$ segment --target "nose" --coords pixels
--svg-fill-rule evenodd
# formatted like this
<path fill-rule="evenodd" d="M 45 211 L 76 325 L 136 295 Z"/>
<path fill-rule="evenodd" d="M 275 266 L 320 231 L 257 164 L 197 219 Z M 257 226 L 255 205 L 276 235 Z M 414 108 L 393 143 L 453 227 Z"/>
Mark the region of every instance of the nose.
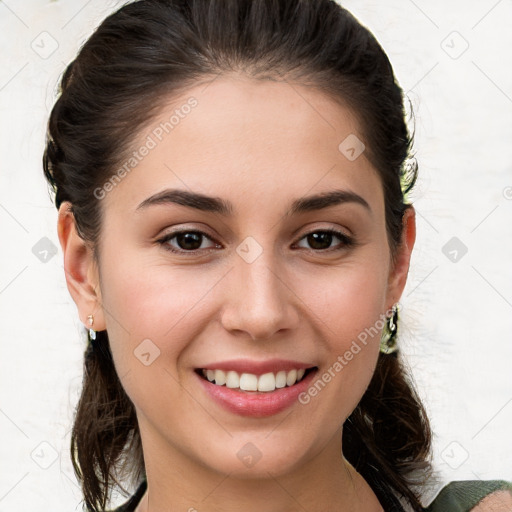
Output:
<path fill-rule="evenodd" d="M 222 311 L 221 320 L 224 328 L 232 333 L 239 331 L 248 334 L 253 341 L 270 339 L 276 336 L 277 332 L 293 329 L 297 326 L 299 319 L 297 308 L 298 299 L 292 288 L 289 274 L 273 258 L 271 250 L 265 250 L 256 260 L 249 263 L 239 256 L 235 257 L 234 267 L 228 274 L 224 283 L 224 306 Z"/>

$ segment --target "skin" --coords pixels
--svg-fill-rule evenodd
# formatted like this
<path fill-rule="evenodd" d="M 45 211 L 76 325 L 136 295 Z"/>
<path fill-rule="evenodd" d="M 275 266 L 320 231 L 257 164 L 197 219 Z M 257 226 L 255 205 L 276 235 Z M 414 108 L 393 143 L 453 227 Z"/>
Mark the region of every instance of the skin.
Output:
<path fill-rule="evenodd" d="M 500 491 L 497 491 L 489 495 L 482 500 L 477 506 L 472 509 L 473 512 L 506 512 L 512 510 L 512 491 L 504 490 Z"/>
<path fill-rule="evenodd" d="M 137 511 L 175 510 L 271 512 L 336 510 L 377 512 L 383 509 L 369 486 L 341 454 L 342 425 L 356 406 L 370 382 L 379 352 L 379 336 L 375 336 L 306 406 L 297 402 L 281 413 L 265 418 L 246 418 L 227 411 L 211 401 L 199 385 L 193 369 L 215 361 L 245 357 L 261 360 L 277 357 L 300 360 L 318 366 L 320 375 L 347 351 L 360 332 L 372 326 L 400 297 L 405 285 L 415 238 L 414 210 L 410 208 L 403 217 L 404 236 L 393 265 L 385 226 L 383 186 L 377 173 L 363 154 L 351 162 L 337 148 L 350 133 L 364 140 L 355 113 L 315 89 L 295 84 L 259 81 L 232 74 L 190 89 L 167 105 L 149 129 L 142 130 L 134 148 L 138 148 L 155 126 L 193 95 L 199 103 L 100 203 L 104 213 L 98 266 L 89 246 L 78 236 L 67 204 L 61 205 L 57 227 L 64 254 L 67 285 L 86 327 L 88 314 L 94 314 L 94 329 L 108 331 L 114 362 L 124 388 L 137 409 L 149 488 Z M 179 188 L 219 197 L 234 203 L 232 218 L 169 203 L 136 210 L 142 201 L 165 188 Z M 349 190 L 365 198 L 371 210 L 352 202 L 286 217 L 292 199 L 337 189 Z M 174 228 L 206 232 L 193 256 L 173 254 L 156 241 Z M 342 247 L 339 251 L 317 249 L 305 235 L 333 227 L 355 238 L 355 246 L 345 246 L 335 235 L 321 247 Z M 160 355 L 147 367 L 132 353 L 147 338 L 160 349 Z M 261 256 L 248 264 L 235 250 L 250 235 L 262 249 Z M 253 443 L 263 456 L 252 468 L 242 464 L 236 453 L 247 443 Z M 176 238 L 166 244 L 186 251 Z"/>

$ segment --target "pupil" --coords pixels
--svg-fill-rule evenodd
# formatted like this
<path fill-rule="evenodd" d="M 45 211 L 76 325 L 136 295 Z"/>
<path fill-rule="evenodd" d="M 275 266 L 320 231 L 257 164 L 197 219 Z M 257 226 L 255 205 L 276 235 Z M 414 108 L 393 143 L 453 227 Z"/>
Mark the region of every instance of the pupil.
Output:
<path fill-rule="evenodd" d="M 198 233 L 188 232 L 177 235 L 177 240 L 181 249 L 195 250 L 199 248 L 202 235 Z M 333 235 L 327 232 L 321 232 L 308 235 L 308 241 L 313 249 L 325 249 L 330 247 Z"/>
<path fill-rule="evenodd" d="M 329 248 L 331 244 L 333 234 L 326 232 L 320 233 L 313 233 L 308 236 L 308 241 L 311 247 L 317 249 L 322 249 Z M 322 241 L 321 243 L 322 237 L 327 242 L 326 246 L 322 247 Z M 317 242 L 320 240 L 320 243 Z"/>
<path fill-rule="evenodd" d="M 200 247 L 201 243 L 200 244 L 201 235 L 197 233 L 186 233 L 177 235 L 177 241 L 181 249 L 185 249 L 194 250 Z M 179 242 L 184 240 L 184 243 Z"/>

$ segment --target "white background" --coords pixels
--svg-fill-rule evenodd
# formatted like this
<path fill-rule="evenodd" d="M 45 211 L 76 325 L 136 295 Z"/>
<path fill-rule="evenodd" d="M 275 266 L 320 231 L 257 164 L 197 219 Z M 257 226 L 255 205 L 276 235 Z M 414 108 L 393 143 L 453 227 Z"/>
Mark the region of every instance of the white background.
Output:
<path fill-rule="evenodd" d="M 435 433 L 435 463 L 444 481 L 475 479 L 512 479 L 512 368 L 512 37 L 512 1 L 391 0 L 387 1 L 350 0 L 343 4 L 374 33 L 390 57 L 398 80 L 413 104 L 416 117 L 416 153 L 421 173 L 413 198 L 417 212 L 418 236 L 407 287 L 403 296 L 402 347 L 429 412 Z M 48 194 L 41 163 L 46 119 L 55 99 L 57 79 L 96 25 L 116 6 L 114 2 L 66 0 L 4 0 L 0 2 L 0 37 L 3 63 L 0 69 L 0 236 L 0 321 L 1 347 L 0 425 L 1 431 L 0 512 L 18 510 L 67 512 L 80 509 L 81 493 L 74 477 L 69 458 L 70 428 L 81 382 L 84 341 L 76 309 L 67 291 L 56 229 L 57 212 Z M 43 236 L 52 241 L 58 252 L 43 263 L 32 250 Z M 443 247 L 454 236 L 468 249 L 463 256 L 459 246 L 455 263 L 443 253 Z"/>

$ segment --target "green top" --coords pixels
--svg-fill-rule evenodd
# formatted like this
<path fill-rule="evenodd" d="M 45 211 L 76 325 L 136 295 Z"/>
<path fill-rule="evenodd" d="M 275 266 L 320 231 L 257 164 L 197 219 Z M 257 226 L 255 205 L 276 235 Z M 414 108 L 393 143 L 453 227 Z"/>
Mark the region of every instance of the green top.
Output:
<path fill-rule="evenodd" d="M 503 480 L 490 480 L 486 481 L 476 480 L 469 480 L 467 481 L 453 481 L 446 485 L 428 507 L 423 510 L 426 512 L 468 512 L 478 504 L 483 498 L 492 493 L 499 490 L 508 490 L 512 492 L 512 482 L 508 482 Z"/>
<path fill-rule="evenodd" d="M 470 512 L 483 498 L 492 493 L 499 490 L 508 490 L 512 492 L 512 483 L 504 480 L 489 480 L 485 481 L 477 480 L 470 480 L 466 481 L 453 481 L 444 486 L 437 496 L 427 508 L 424 508 L 424 512 Z M 110 512 L 134 512 L 142 497 L 147 487 L 147 483 L 144 479 L 132 497 L 123 505 Z"/>

